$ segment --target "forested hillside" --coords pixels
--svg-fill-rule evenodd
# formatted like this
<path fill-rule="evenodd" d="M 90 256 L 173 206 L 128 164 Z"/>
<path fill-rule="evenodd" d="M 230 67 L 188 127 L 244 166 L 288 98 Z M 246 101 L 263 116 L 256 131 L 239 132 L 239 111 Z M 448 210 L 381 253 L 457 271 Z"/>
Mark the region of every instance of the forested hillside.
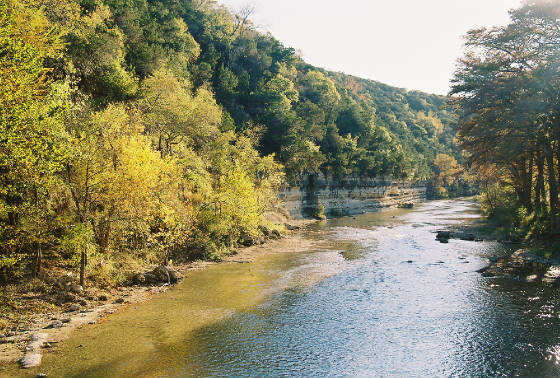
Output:
<path fill-rule="evenodd" d="M 6 281 L 27 273 L 39 274 L 44 260 L 81 266 L 82 284 L 86 272 L 100 280 L 125 279 L 126 267 L 143 262 L 164 262 L 174 256 L 216 258 L 244 238 L 257 236 L 274 225 L 267 223 L 264 214 L 277 209 L 277 188 L 305 173 L 322 172 L 329 176 L 389 176 L 404 180 L 428 179 L 441 172 L 444 161 L 456 168 L 452 147 L 452 116 L 444 109 L 445 97 L 397 89 L 386 85 L 312 67 L 270 35 L 254 30 L 248 8 L 235 15 L 211 0 L 0 0 L 0 279 Z"/>

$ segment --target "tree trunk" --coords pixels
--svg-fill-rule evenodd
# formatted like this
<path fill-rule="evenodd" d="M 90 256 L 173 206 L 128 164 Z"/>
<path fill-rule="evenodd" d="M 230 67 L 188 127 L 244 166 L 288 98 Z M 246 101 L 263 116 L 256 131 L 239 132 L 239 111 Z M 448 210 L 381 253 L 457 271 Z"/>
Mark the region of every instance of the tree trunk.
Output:
<path fill-rule="evenodd" d="M 533 213 L 532 194 L 532 183 L 533 179 L 532 174 L 533 176 L 532 167 L 533 164 L 532 157 L 527 160 L 523 161 L 522 170 L 522 183 L 523 187 L 522 192 L 523 197 L 522 202 L 524 207 L 527 209 L 528 213 Z"/>
<path fill-rule="evenodd" d="M 532 188 L 532 179 L 528 172 L 528 161 L 523 160 L 516 164 L 512 164 L 510 172 L 511 171 L 515 179 L 514 183 L 514 187 L 520 204 L 531 213 L 532 211 L 531 190 Z M 529 166 L 531 163 L 529 160 Z"/>
<path fill-rule="evenodd" d="M 83 249 L 81 255 L 80 274 L 80 284 L 84 289 L 85 287 L 85 271 L 87 263 L 87 244 L 86 244 Z"/>
<path fill-rule="evenodd" d="M 544 158 L 542 152 L 538 151 L 536 159 L 537 171 L 537 179 L 535 191 L 535 209 L 537 212 L 541 212 L 543 207 L 544 202 L 543 200 L 545 196 L 544 175 Z"/>
<path fill-rule="evenodd" d="M 556 233 L 558 230 L 557 220 L 558 204 L 558 189 L 556 175 L 556 171 L 554 161 L 554 157 L 552 147 L 548 142 L 547 144 L 546 159 L 547 163 L 548 173 L 549 195 L 551 229 L 552 233 Z"/>
<path fill-rule="evenodd" d="M 42 264 L 42 250 L 40 245 L 38 245 L 36 251 L 36 260 L 34 270 L 34 277 L 37 277 L 39 274 L 41 270 Z"/>

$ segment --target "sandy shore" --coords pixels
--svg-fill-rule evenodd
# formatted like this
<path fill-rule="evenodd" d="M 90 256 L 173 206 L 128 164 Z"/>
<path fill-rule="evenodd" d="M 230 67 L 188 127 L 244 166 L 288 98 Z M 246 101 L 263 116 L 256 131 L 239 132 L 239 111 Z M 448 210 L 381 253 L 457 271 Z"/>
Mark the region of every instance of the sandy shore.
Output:
<path fill-rule="evenodd" d="M 165 284 L 160 286 L 129 286 L 115 288 L 108 293 L 84 305 L 73 304 L 59 310 L 51 312 L 36 313 L 29 317 L 29 321 L 14 334 L 0 338 L 0 365 L 12 364 L 18 362 L 29 367 L 40 365 L 43 348 L 50 348 L 66 339 L 77 329 L 94 326 L 101 323 L 114 314 L 122 311 L 126 311 L 129 306 L 147 301 L 154 296 L 165 292 L 174 286 Z M 279 240 L 269 240 L 264 244 L 235 250 L 233 254 L 226 257 L 220 262 L 198 261 L 173 266 L 182 279 L 193 271 L 201 270 L 216 264 L 239 263 L 249 263 L 259 256 L 280 251 L 289 253 L 299 251 L 307 244 L 312 243 L 303 236 L 301 231 L 293 231 Z M 315 221 L 291 221 L 294 226 L 302 227 Z"/>

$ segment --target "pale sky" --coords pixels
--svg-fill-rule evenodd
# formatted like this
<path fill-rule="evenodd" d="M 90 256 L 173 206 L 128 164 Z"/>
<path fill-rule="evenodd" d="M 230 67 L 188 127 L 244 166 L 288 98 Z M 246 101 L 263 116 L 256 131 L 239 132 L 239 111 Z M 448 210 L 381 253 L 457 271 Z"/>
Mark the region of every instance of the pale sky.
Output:
<path fill-rule="evenodd" d="M 445 94 L 449 91 L 449 81 L 454 71 L 456 59 L 462 55 L 463 35 L 470 29 L 483 26 L 506 25 L 509 19 L 508 10 L 520 6 L 522 0 L 348 0 L 344 1 L 324 0 L 218 0 L 223 4 L 234 10 L 248 4 L 254 5 L 256 11 L 252 18 L 262 31 L 269 31 L 286 46 L 300 50 L 308 63 L 331 70 L 339 71 L 403 88 L 420 90 L 432 93 Z"/>

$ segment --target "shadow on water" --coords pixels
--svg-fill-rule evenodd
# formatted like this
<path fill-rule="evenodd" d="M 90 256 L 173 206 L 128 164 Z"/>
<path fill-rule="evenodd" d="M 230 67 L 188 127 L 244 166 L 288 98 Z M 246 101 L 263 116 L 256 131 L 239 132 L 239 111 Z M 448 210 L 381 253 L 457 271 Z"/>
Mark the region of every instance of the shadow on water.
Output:
<path fill-rule="evenodd" d="M 464 200 L 429 202 L 412 211 L 400 210 L 336 219 L 312 227 L 308 236 L 324 243 L 321 248 L 294 254 L 281 254 L 265 257 L 252 264 L 223 265 L 195 273 L 173 291 L 121 314 L 105 324 L 78 333 L 53 354 L 46 356 L 44 370 L 51 376 L 80 377 L 121 376 L 156 377 L 223 377 L 246 376 L 273 377 L 520 377 L 560 377 L 560 319 L 557 311 L 560 295 L 554 287 L 494 278 L 484 278 L 475 271 L 487 264 L 488 257 L 508 253 L 499 243 L 450 240 L 447 245 L 436 242 L 434 232 L 438 229 L 477 220 L 478 214 L 473 203 Z"/>

